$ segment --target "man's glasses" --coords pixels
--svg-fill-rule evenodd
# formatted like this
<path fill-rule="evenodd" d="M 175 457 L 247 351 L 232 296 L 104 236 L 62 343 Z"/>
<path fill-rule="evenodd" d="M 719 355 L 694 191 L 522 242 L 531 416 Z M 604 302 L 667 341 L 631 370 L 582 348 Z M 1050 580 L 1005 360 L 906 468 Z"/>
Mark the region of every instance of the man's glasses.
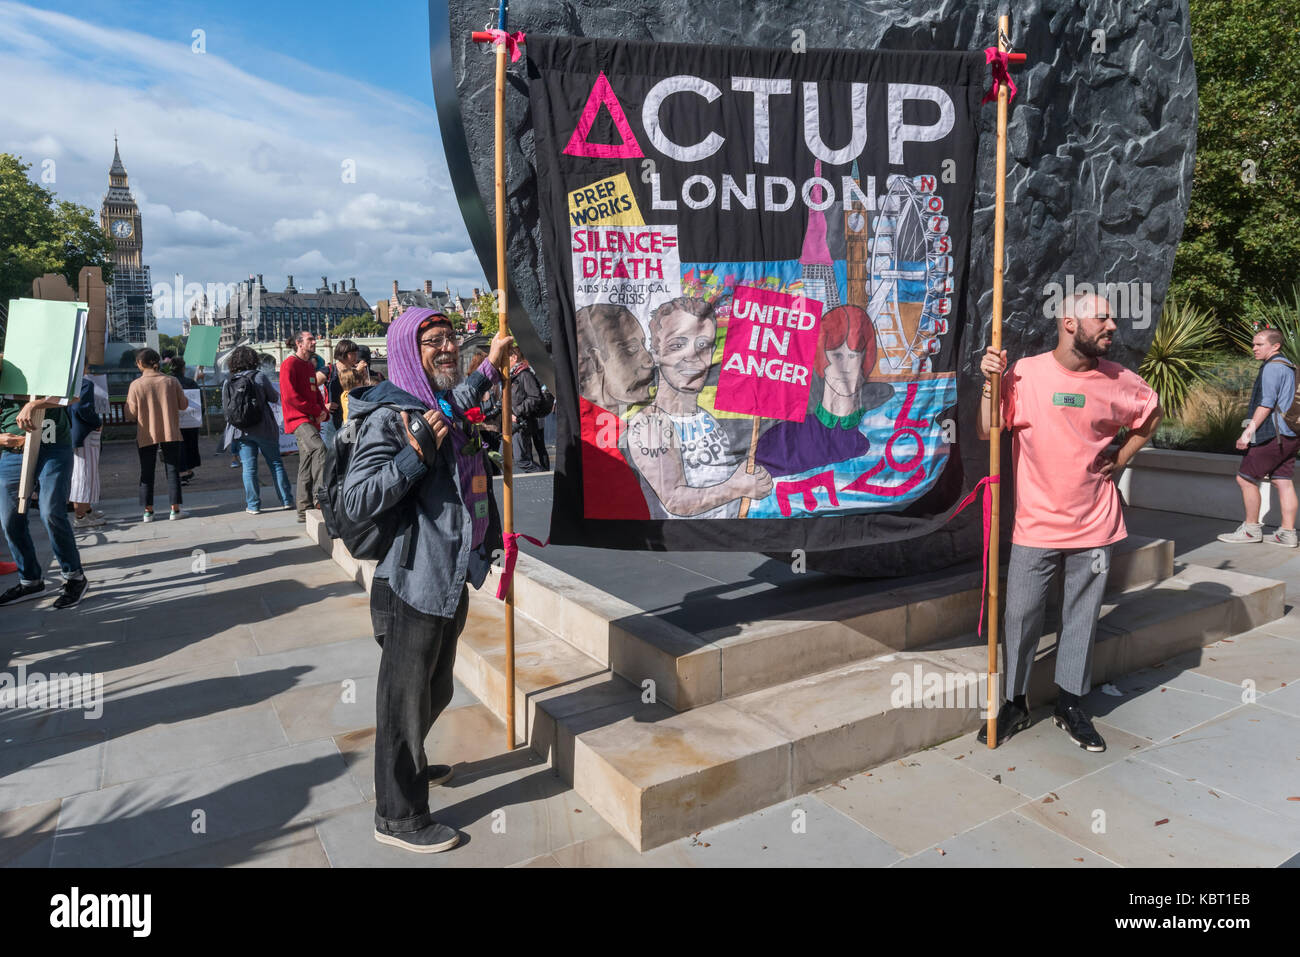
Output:
<path fill-rule="evenodd" d="M 420 345 L 439 350 L 445 349 L 449 344 L 459 346 L 460 340 L 458 336 L 446 334 L 420 340 Z"/>

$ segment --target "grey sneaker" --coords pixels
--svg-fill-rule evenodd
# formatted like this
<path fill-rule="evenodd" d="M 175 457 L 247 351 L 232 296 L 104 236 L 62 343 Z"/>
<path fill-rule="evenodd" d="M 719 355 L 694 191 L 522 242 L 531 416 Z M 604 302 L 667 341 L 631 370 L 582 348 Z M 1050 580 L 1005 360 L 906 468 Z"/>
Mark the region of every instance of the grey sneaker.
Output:
<path fill-rule="evenodd" d="M 1234 532 L 1217 535 L 1219 541 L 1236 544 L 1245 543 L 1257 543 L 1263 541 L 1262 524 L 1250 524 L 1242 522 Z"/>
<path fill-rule="evenodd" d="M 459 843 L 460 837 L 456 830 L 436 822 L 432 822 L 423 828 L 413 831 L 395 833 L 377 825 L 373 834 L 378 842 L 418 853 L 437 853 L 451 849 Z"/>
<path fill-rule="evenodd" d="M 1290 548 L 1296 548 L 1300 542 L 1298 542 L 1297 533 L 1296 529 L 1283 529 L 1279 528 L 1276 532 L 1266 537 L 1265 540 L 1272 544 Z"/>

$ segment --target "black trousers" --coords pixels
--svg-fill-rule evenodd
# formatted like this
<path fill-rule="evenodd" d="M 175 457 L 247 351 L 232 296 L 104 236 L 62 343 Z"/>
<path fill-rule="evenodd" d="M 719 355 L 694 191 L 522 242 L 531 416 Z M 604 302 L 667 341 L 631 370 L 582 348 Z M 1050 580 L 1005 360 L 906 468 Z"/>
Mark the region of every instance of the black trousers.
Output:
<path fill-rule="evenodd" d="M 376 824 L 394 832 L 416 831 L 430 823 L 424 740 L 454 694 L 453 668 L 458 638 L 465 625 L 468 609 L 468 588 L 464 586 L 453 618 L 425 615 L 410 606 L 394 593 L 386 580 L 377 578 L 372 583 L 370 607 L 375 636 L 382 649 L 378 676 L 375 755 Z"/>
<path fill-rule="evenodd" d="M 536 468 L 546 471 L 550 468 L 549 456 L 545 445 L 544 434 L 541 424 L 537 419 L 525 419 L 517 422 L 514 430 L 515 446 L 517 450 L 517 461 L 521 468 L 525 470 Z"/>
<path fill-rule="evenodd" d="M 170 505 L 179 506 L 182 502 L 179 465 L 182 451 L 182 442 L 164 442 L 138 448 L 141 476 L 140 481 L 139 500 L 141 505 L 147 508 L 153 508 L 156 467 L 160 449 L 165 467 L 168 485 Z"/>

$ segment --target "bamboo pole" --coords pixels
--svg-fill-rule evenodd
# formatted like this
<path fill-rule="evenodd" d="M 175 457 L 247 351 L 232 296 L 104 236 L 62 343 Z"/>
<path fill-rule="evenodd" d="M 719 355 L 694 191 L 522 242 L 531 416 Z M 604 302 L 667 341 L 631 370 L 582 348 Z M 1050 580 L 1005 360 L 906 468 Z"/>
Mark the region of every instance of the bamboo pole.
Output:
<path fill-rule="evenodd" d="M 991 524 L 987 571 L 988 648 L 986 696 L 987 704 L 987 745 L 991 750 L 997 746 L 997 713 L 1001 700 L 998 689 L 999 598 L 1000 504 L 1000 482 L 993 482 L 987 491 L 991 498 Z M 995 198 L 993 303 L 991 346 L 1000 352 L 1002 347 L 1005 185 L 1006 167 L 1006 136 L 1008 105 L 1008 83 L 999 83 L 997 109 L 997 141 Z M 990 420 L 990 477 L 1000 478 L 1001 426 L 1000 412 L 1001 374 L 995 374 L 991 379 Z M 998 21 L 998 50 L 1010 53 L 1009 15 L 1000 15 Z"/>
<path fill-rule="evenodd" d="M 495 46 L 495 171 L 496 265 L 499 331 L 509 334 L 506 265 L 505 175 L 504 164 L 504 103 L 507 45 L 501 42 Z M 505 536 L 513 534 L 513 425 L 511 417 L 510 357 L 507 353 L 502 370 L 504 385 L 502 392 L 503 528 Z M 505 597 L 505 641 L 506 663 L 505 686 L 506 691 L 505 714 L 507 750 L 514 750 L 516 746 L 515 723 L 515 704 L 514 589 L 511 581 Z M 500 0 L 497 29 L 506 30 L 507 0 Z"/>

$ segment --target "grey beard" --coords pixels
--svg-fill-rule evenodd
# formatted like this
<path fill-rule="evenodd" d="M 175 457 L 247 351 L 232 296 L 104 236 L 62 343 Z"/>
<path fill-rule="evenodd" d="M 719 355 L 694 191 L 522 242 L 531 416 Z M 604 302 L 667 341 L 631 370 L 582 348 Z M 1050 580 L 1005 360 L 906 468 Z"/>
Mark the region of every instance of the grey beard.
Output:
<path fill-rule="evenodd" d="M 451 390 L 461 379 L 460 369 L 458 363 L 450 371 L 444 372 L 439 371 L 434 373 L 431 378 L 436 390 L 441 391 Z"/>

